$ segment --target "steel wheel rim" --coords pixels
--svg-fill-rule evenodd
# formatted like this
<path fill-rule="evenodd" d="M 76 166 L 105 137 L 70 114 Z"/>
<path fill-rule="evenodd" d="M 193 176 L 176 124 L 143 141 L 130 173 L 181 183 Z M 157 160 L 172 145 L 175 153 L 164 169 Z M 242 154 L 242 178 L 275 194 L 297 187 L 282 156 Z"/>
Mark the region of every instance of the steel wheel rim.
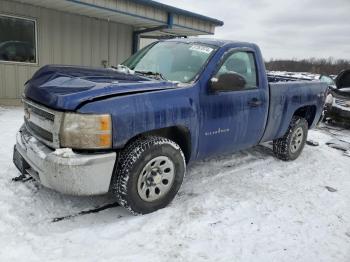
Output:
<path fill-rule="evenodd" d="M 147 202 L 153 202 L 158 200 L 164 197 L 170 190 L 173 184 L 175 176 L 175 166 L 172 160 L 165 156 L 160 156 L 154 158 L 147 163 L 144 167 L 140 173 L 138 178 L 137 189 L 139 195 L 141 199 Z"/>
<path fill-rule="evenodd" d="M 302 144 L 304 136 L 304 133 L 302 128 L 300 127 L 298 127 L 294 132 L 292 136 L 291 143 L 291 152 L 293 153 L 297 152 L 300 148 Z"/>

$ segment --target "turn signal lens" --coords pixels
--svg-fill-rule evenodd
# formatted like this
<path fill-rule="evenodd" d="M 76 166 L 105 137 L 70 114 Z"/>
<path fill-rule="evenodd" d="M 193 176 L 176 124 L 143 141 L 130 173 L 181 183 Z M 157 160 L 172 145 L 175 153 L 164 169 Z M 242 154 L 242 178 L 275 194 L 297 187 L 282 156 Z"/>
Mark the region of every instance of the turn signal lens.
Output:
<path fill-rule="evenodd" d="M 100 147 L 105 148 L 110 148 L 111 146 L 111 134 L 101 134 L 99 135 L 100 141 Z"/>
<path fill-rule="evenodd" d="M 100 130 L 103 131 L 110 131 L 111 129 L 111 119 L 110 115 L 102 115 L 104 116 L 100 116 Z"/>

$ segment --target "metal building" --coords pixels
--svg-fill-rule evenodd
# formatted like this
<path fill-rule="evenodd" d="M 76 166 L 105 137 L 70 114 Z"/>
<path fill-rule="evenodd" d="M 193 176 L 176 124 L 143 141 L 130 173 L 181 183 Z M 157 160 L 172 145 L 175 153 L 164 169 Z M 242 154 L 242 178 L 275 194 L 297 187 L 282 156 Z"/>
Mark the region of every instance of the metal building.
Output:
<path fill-rule="evenodd" d="M 117 65 L 139 48 L 140 37 L 148 38 L 181 37 L 214 34 L 215 28 L 224 25 L 222 21 L 149 0 L 0 0 L 0 104 L 18 104 L 22 95 L 25 81 L 40 67 L 47 64 L 59 64 L 93 66 L 102 66 Z"/>

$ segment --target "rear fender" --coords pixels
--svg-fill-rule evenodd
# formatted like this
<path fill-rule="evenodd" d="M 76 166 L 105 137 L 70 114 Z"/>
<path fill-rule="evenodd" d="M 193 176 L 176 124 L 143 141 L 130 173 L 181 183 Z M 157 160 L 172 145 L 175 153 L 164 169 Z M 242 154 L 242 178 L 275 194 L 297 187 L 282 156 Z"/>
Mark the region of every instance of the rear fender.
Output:
<path fill-rule="evenodd" d="M 285 134 L 294 115 L 299 115 L 306 118 L 309 124 L 309 128 L 313 128 L 317 123 L 321 116 L 325 100 L 325 93 L 327 89 L 327 84 L 319 82 L 290 82 L 286 83 L 282 83 L 270 84 L 270 103 L 269 114 L 267 124 L 263 138 L 261 142 L 270 141 L 281 137 Z"/>

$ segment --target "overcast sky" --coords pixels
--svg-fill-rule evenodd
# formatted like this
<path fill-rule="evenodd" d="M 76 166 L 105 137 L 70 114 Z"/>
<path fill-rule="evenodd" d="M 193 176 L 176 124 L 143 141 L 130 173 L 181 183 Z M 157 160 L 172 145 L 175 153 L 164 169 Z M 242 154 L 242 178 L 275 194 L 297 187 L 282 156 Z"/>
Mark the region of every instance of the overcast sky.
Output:
<path fill-rule="evenodd" d="M 216 29 L 215 37 L 223 39 L 247 41 L 258 43 L 261 48 L 264 55 L 265 59 L 276 58 L 307 58 L 311 57 L 324 58 L 333 57 L 339 59 L 350 59 L 350 0 L 238 0 L 158 0 L 160 2 L 198 13 L 225 21 L 225 26 Z"/>

